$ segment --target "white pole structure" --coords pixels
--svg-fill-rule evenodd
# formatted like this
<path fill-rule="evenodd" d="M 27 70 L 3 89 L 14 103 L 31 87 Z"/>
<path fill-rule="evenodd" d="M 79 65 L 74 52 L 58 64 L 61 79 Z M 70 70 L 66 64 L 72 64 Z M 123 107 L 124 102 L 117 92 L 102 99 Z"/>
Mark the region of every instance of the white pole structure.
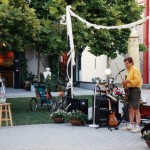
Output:
<path fill-rule="evenodd" d="M 74 44 L 72 31 L 72 27 L 71 16 L 69 11 L 71 7 L 69 4 L 66 8 L 66 17 L 67 33 L 68 38 L 70 49 L 70 50 L 67 55 L 69 56 L 67 64 L 67 74 L 69 81 L 67 84 L 67 89 L 71 88 L 71 96 L 73 99 L 73 67 L 75 64 L 75 60 L 73 59 L 75 59 Z M 69 63 L 71 66 L 71 74 L 70 77 L 68 71 L 69 67 Z"/>
<path fill-rule="evenodd" d="M 89 127 L 93 127 L 94 128 L 99 127 L 99 125 L 95 124 L 95 109 L 96 99 L 96 95 L 97 83 L 94 89 L 94 100 L 93 113 L 93 124 L 90 124 Z"/>
<path fill-rule="evenodd" d="M 139 37 L 137 32 L 134 26 L 129 37 L 128 42 L 128 56 L 132 57 L 134 62 L 134 66 L 135 66 L 140 69 L 140 63 L 139 48 Z"/>

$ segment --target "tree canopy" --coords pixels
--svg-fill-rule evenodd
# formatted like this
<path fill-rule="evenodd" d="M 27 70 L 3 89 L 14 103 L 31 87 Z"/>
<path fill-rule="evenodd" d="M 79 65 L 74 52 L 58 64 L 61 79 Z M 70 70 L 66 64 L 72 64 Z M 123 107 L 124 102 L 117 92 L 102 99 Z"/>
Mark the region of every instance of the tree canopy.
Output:
<path fill-rule="evenodd" d="M 88 2 L 84 0 L 72 0 L 73 4 L 72 5 L 72 9 L 76 14 L 80 16 L 84 19 L 92 23 L 100 25 L 111 26 L 116 26 L 131 23 L 140 19 L 143 8 L 142 6 L 138 6 L 137 2 L 134 0 L 88 0 Z M 84 24 L 76 19 L 77 18 L 72 17 L 73 33 L 74 42 L 76 51 L 82 51 L 84 47 L 88 45 L 91 49 L 90 52 L 97 56 L 104 54 L 114 59 L 117 55 L 117 51 L 120 53 L 127 53 L 127 43 L 130 32 L 130 29 L 123 29 L 121 30 L 117 29 L 113 30 L 109 30 L 103 29 L 97 30 L 93 28 L 89 28 Z M 64 51 L 66 51 L 67 47 L 67 43 L 66 26 L 60 24 L 61 16 L 65 15 L 66 0 L 43 0 L 42 2 L 37 0 L 32 0 L 30 6 L 32 8 L 36 9 L 36 14 L 42 22 L 42 31 L 40 36 L 42 37 L 39 42 L 40 45 L 42 45 L 44 51 L 48 52 L 52 54 L 58 54 Z"/>
<path fill-rule="evenodd" d="M 35 14 L 35 10 L 28 7 L 25 0 L 24 2 L 23 0 L 20 2 L 19 0 L 13 1 L 12 0 L 8 1 L 5 0 L 5 3 L 4 1 L 0 1 L 0 29 L 1 27 L 0 34 L 0 42 L 2 42 L 6 44 L 11 50 L 13 46 L 13 49 L 19 50 L 23 50 L 28 47 L 31 47 L 33 43 L 34 42 L 38 40 L 37 37 L 37 36 L 39 33 L 41 28 L 39 18 L 38 20 Z"/>
<path fill-rule="evenodd" d="M 72 6 L 72 10 L 77 14 L 86 20 L 90 22 L 98 25 L 111 26 L 116 26 L 131 23 L 136 21 L 140 19 L 143 8 L 142 6 L 138 6 L 137 2 L 134 0 L 88 0 L 88 3 L 84 0 L 76 0 L 76 2 L 74 2 Z M 114 59 L 117 55 L 117 51 L 120 53 L 126 53 L 127 51 L 127 45 L 128 37 L 130 33 L 130 29 L 124 29 L 118 30 L 120 29 L 110 30 L 102 29 L 98 30 L 94 28 L 89 28 L 84 24 L 79 21 L 75 18 L 72 17 L 73 23 L 73 28 L 74 40 L 76 48 L 77 49 L 81 49 L 79 48 L 84 47 L 87 45 L 91 48 L 90 52 L 96 56 L 104 54 Z"/>
<path fill-rule="evenodd" d="M 0 36 L 0 41 L 8 44 L 12 46 L 17 49 L 24 49 L 30 46 L 35 46 L 37 50 L 39 50 L 44 53 L 55 54 L 59 54 L 67 50 L 67 41 L 66 26 L 61 24 L 60 23 L 61 17 L 65 15 L 66 1 L 64 0 L 31 0 L 31 2 L 28 6 L 26 0 L 0 0 L 0 29 L 1 27 Z M 78 15 L 90 22 L 95 24 L 109 26 L 113 26 L 126 24 L 131 23 L 140 19 L 143 8 L 137 4 L 135 0 L 87 0 L 89 1 L 81 0 L 74 0 L 72 6 L 72 10 Z M 104 54 L 112 58 L 116 57 L 116 52 L 123 53 L 127 53 L 127 42 L 130 31 L 129 29 L 116 30 L 109 30 L 103 29 L 97 30 L 93 28 L 89 28 L 84 24 L 76 19 L 72 17 L 73 31 L 75 50 L 80 50 L 82 51 L 84 47 L 88 45 L 91 49 L 90 52 L 96 56 Z"/>
<path fill-rule="evenodd" d="M 62 17 L 65 13 L 65 10 L 66 4 L 64 0 L 43 0 L 42 2 L 38 0 L 32 0 L 30 4 L 30 7 L 35 9 L 37 11 L 35 12 L 38 18 L 39 20 L 40 18 L 41 26 L 42 26 L 41 31 L 39 35 L 39 39 L 36 43 L 37 51 L 40 47 L 40 51 L 43 53 L 47 53 L 52 55 L 64 53 L 62 52 L 66 51 L 67 43 L 66 28 L 67 27 L 61 24 L 60 25 L 61 15 Z"/>

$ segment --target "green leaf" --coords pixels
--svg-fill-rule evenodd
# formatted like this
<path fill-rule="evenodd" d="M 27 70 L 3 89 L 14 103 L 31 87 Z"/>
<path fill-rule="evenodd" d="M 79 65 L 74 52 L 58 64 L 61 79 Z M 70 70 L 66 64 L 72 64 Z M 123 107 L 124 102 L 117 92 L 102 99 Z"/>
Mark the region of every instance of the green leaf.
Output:
<path fill-rule="evenodd" d="M 0 0 L 0 2 L 4 4 L 8 4 L 9 2 L 9 0 Z"/>
<path fill-rule="evenodd" d="M 57 8 L 49 6 L 49 12 L 53 15 L 57 14 L 58 12 Z"/>

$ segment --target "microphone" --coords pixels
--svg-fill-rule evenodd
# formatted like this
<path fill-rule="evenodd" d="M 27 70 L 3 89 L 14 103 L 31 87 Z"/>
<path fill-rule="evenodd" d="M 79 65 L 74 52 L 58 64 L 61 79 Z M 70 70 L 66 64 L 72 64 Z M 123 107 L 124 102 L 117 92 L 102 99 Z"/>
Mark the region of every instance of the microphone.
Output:
<path fill-rule="evenodd" d="M 119 72 L 122 72 L 127 69 L 123 69 Z"/>

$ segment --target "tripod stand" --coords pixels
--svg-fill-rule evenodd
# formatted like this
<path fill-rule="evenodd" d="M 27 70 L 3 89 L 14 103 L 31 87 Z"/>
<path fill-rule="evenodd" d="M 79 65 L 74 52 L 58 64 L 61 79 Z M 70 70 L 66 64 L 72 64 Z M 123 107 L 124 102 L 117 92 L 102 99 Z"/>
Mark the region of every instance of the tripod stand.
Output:
<path fill-rule="evenodd" d="M 96 124 L 95 123 L 95 109 L 96 97 L 96 93 L 97 83 L 94 89 L 94 107 L 93 105 L 94 109 L 93 120 L 93 124 L 90 124 L 89 127 L 94 127 L 94 128 L 99 126 Z"/>

